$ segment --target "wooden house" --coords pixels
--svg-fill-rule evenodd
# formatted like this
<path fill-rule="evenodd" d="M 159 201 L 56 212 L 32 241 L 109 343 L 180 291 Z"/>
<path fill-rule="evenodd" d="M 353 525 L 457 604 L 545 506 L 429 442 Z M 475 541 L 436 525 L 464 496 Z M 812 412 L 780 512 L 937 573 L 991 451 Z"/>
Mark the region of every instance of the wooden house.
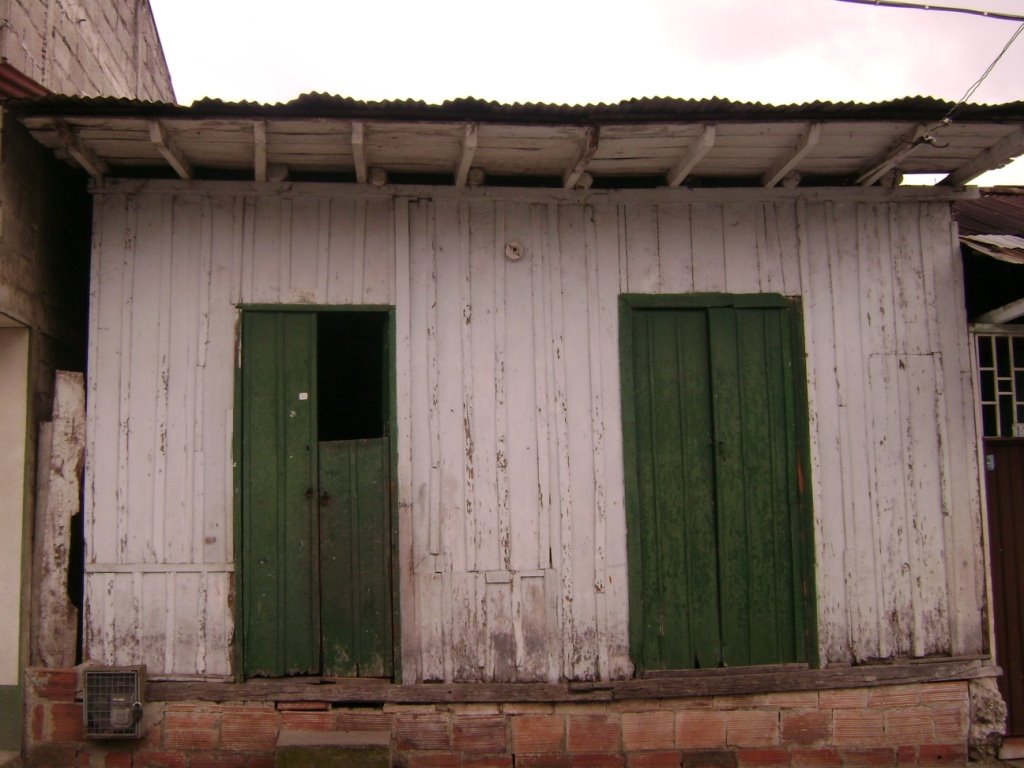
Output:
<path fill-rule="evenodd" d="M 37 141 L 93 176 L 94 213 L 87 389 L 84 655 L 88 665 L 145 667 L 148 684 L 136 767 L 213 750 L 243 766 L 290 748 L 378 749 L 382 760 L 414 765 L 826 764 L 874 759 L 909 764 L 966 759 L 969 745 L 982 750 L 1002 729 L 991 639 L 975 377 L 952 202 L 977 194 L 963 184 L 1024 150 L 1024 104 L 952 107 L 929 99 L 787 106 L 653 99 L 594 106 L 374 103 L 314 95 L 276 106 L 203 101 L 187 108 L 155 103 L 49 98 L 20 104 L 18 116 Z M 66 756 L 90 747 L 65 720 L 83 716 L 71 671 L 31 670 L 30 705 L 41 713 L 32 748 Z M 897 186 L 900 174 L 940 174 L 936 186 Z"/>

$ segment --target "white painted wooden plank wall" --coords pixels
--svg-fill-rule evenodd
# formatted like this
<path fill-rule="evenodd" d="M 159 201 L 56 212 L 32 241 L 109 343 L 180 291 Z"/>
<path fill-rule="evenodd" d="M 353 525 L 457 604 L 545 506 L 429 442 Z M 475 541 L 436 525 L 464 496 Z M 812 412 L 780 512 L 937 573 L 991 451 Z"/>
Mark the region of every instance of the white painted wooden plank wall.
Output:
<path fill-rule="evenodd" d="M 406 680 L 548 680 L 630 675 L 617 326 L 619 293 L 776 292 L 803 298 L 808 358 L 819 631 L 823 661 L 844 662 L 890 656 L 980 652 L 984 585 L 971 378 L 958 256 L 946 203 L 688 202 L 667 194 L 663 202 L 578 204 L 477 196 L 399 199 L 352 194 L 224 194 L 211 185 L 189 193 L 162 193 L 158 183 L 139 195 L 110 189 L 97 194 L 90 344 L 87 491 L 87 649 L 90 657 L 110 663 L 147 662 L 151 675 L 228 675 L 232 633 L 232 412 L 238 304 L 398 304 L 399 477 L 403 672 Z M 504 256 L 512 241 L 524 250 L 520 262 Z"/>

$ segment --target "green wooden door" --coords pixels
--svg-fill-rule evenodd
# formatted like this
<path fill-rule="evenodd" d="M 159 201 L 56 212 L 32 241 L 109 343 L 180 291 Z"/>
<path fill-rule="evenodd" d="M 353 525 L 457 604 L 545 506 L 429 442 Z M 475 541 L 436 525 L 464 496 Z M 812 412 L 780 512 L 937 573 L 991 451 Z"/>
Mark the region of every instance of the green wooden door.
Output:
<path fill-rule="evenodd" d="M 339 394 L 318 381 L 318 330 L 317 313 L 254 311 L 243 314 L 241 389 L 241 579 L 244 674 L 249 677 L 321 674 L 345 676 L 392 676 L 392 652 L 390 442 L 386 435 L 372 440 L 320 440 L 320 401 Z M 340 368 L 335 359 L 331 361 L 332 374 Z"/>
<path fill-rule="evenodd" d="M 685 306 L 672 306 L 671 301 L 625 297 L 622 318 L 624 425 L 631 588 L 631 640 L 636 663 L 642 669 L 702 668 L 802 661 L 807 658 L 805 544 L 799 470 L 804 408 L 798 406 L 802 389 L 794 373 L 794 311 L 782 297 L 689 297 Z"/>

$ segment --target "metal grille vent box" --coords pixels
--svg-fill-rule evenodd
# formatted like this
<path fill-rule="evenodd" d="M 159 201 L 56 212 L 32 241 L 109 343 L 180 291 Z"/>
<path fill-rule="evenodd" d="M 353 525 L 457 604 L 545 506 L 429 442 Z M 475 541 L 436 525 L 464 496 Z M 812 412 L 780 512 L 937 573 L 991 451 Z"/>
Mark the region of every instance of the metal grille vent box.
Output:
<path fill-rule="evenodd" d="M 105 667 L 84 670 L 84 703 L 83 712 L 85 737 L 99 739 L 140 738 L 142 734 L 141 722 L 143 693 L 145 685 L 145 666 Z"/>

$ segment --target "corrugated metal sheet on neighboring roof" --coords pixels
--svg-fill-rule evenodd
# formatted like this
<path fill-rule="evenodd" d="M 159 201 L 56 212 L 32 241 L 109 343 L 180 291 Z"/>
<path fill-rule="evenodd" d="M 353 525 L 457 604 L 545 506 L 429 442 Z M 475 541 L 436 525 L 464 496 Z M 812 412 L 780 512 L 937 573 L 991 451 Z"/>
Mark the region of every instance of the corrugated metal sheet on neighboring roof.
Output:
<path fill-rule="evenodd" d="M 308 92 L 287 103 L 226 102 L 218 99 L 204 99 L 188 106 L 123 99 L 55 96 L 13 102 L 9 105 L 14 111 L 39 115 L 88 114 L 105 115 L 130 114 L 154 117 L 221 116 L 330 117 L 396 119 L 499 121 L 503 122 L 586 123 L 590 124 L 669 121 L 819 120 L 941 120 L 953 107 L 954 103 L 921 96 L 871 103 L 817 101 L 800 104 L 777 105 L 721 99 L 685 99 L 662 97 L 637 98 L 609 104 L 587 104 L 581 105 L 534 103 L 507 104 L 473 98 L 462 98 L 434 104 L 413 100 L 364 101 L 337 95 Z M 1000 105 L 964 104 L 956 110 L 957 121 L 1015 121 L 1024 118 L 1024 100 Z"/>
<path fill-rule="evenodd" d="M 994 234 L 1024 236 L 1024 189 L 1008 188 L 994 188 L 976 199 L 958 201 L 953 208 L 961 235 Z"/>

